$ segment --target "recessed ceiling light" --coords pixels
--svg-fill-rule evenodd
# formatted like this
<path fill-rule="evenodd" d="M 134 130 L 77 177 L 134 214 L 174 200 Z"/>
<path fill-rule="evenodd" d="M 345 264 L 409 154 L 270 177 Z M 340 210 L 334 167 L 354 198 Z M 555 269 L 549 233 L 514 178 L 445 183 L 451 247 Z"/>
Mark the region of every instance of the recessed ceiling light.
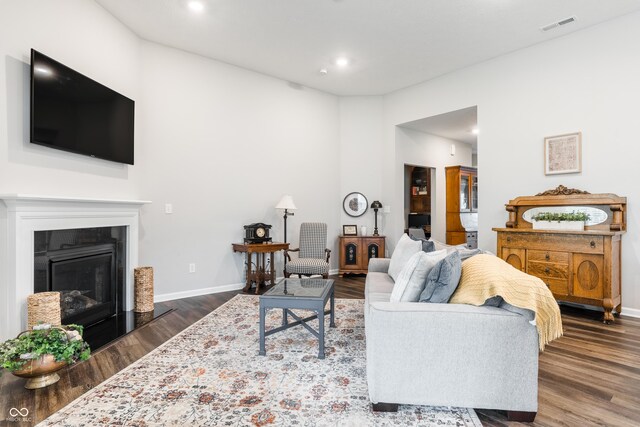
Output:
<path fill-rule="evenodd" d="M 473 128 L 471 131 L 472 134 L 477 135 L 479 134 L 479 129 L 477 128 Z"/>
<path fill-rule="evenodd" d="M 349 65 L 349 59 L 345 57 L 338 57 L 335 62 L 338 67 L 345 67 Z"/>
<path fill-rule="evenodd" d="M 319 71 L 320 74 L 322 75 L 326 75 L 328 74 L 328 70 L 325 68 L 321 68 Z"/>
<path fill-rule="evenodd" d="M 193 0 L 188 2 L 188 7 L 191 11 L 196 12 L 203 12 L 204 10 L 204 5 L 201 1 Z"/>

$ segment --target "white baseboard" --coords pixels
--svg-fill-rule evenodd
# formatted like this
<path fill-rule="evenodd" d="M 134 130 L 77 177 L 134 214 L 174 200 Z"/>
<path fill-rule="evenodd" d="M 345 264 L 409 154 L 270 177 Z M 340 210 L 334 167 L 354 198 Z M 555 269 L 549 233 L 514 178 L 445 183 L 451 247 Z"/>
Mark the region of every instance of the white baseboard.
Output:
<path fill-rule="evenodd" d="M 330 275 L 337 275 L 339 273 L 339 269 L 330 269 L 329 272 Z"/>
<path fill-rule="evenodd" d="M 632 317 L 636 318 L 640 318 L 640 309 L 638 309 L 628 308 L 623 306 L 621 311 L 621 315 L 624 316 Z"/>
<path fill-rule="evenodd" d="M 238 290 L 242 289 L 246 284 L 243 283 L 236 284 L 231 284 L 220 286 L 205 288 L 172 293 L 160 294 L 154 296 L 154 302 L 161 302 L 174 300 L 197 296 L 217 293 Z"/>
<path fill-rule="evenodd" d="M 246 283 L 238 283 L 236 284 L 231 284 L 219 286 L 192 290 L 172 293 L 160 294 L 154 295 L 154 303 L 180 299 L 210 294 L 225 292 L 243 289 Z M 330 275 L 336 275 L 340 271 L 337 269 L 328 271 Z M 283 278 L 284 277 L 277 277 L 276 282 Z"/>

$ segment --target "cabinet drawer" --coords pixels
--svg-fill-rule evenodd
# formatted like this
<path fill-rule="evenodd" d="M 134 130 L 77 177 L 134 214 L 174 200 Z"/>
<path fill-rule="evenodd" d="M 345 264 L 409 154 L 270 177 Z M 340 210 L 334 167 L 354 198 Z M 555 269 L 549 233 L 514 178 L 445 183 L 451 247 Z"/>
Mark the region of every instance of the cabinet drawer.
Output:
<path fill-rule="evenodd" d="M 570 255 L 568 252 L 544 251 L 536 250 L 528 250 L 528 260 L 533 261 L 539 261 L 556 263 L 567 264 L 569 263 Z"/>
<path fill-rule="evenodd" d="M 541 278 L 549 278 L 562 279 L 567 280 L 570 276 L 569 269 L 569 265 L 567 264 L 552 263 L 535 261 L 528 261 L 527 266 L 527 273 Z"/>
<path fill-rule="evenodd" d="M 498 233 L 502 241 L 502 246 L 517 248 L 525 248 L 531 250 L 546 251 L 552 249 L 557 252 L 561 252 L 600 253 L 604 253 L 604 237 L 600 235 L 592 235 L 561 233 Z"/>
<path fill-rule="evenodd" d="M 565 296 L 569 295 L 569 281 L 567 280 L 548 278 L 542 278 L 544 282 L 554 295 L 555 296 Z"/>

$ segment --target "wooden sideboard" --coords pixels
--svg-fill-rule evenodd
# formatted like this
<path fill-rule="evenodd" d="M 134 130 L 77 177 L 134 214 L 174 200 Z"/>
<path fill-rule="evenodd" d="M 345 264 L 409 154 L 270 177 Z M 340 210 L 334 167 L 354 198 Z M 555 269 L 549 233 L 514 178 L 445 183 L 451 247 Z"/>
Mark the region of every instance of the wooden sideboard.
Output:
<path fill-rule="evenodd" d="M 368 270 L 368 265 L 371 258 L 385 257 L 385 236 L 339 236 L 339 253 L 340 257 L 339 266 L 339 276 L 342 277 L 346 274 L 366 274 Z"/>
<path fill-rule="evenodd" d="M 604 321 L 608 323 L 614 320 L 612 311 L 621 312 L 621 239 L 626 229 L 626 198 L 610 194 L 591 194 L 561 186 L 556 189 L 528 197 L 518 197 L 505 205 L 510 217 L 505 228 L 494 228 L 498 235 L 497 255 L 516 268 L 542 279 L 552 292 L 557 300 L 604 307 Z M 532 223 L 523 218 L 528 210 L 536 208 L 558 207 L 596 208 L 606 213 L 606 218 L 598 224 L 586 225 L 584 231 L 537 230 L 532 228 Z"/>

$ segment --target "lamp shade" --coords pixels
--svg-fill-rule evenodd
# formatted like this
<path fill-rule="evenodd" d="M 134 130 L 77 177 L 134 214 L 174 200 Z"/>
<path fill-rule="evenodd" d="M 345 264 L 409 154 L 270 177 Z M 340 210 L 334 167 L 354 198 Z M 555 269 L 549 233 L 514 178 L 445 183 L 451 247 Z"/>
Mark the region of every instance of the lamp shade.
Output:
<path fill-rule="evenodd" d="M 290 195 L 286 195 L 282 197 L 282 198 L 276 206 L 276 209 L 286 209 L 293 210 L 297 209 L 295 205 L 291 196 Z"/>
<path fill-rule="evenodd" d="M 379 209 L 383 207 L 383 206 L 380 201 L 376 201 L 378 200 L 374 201 L 373 201 L 370 207 L 373 209 Z"/>

